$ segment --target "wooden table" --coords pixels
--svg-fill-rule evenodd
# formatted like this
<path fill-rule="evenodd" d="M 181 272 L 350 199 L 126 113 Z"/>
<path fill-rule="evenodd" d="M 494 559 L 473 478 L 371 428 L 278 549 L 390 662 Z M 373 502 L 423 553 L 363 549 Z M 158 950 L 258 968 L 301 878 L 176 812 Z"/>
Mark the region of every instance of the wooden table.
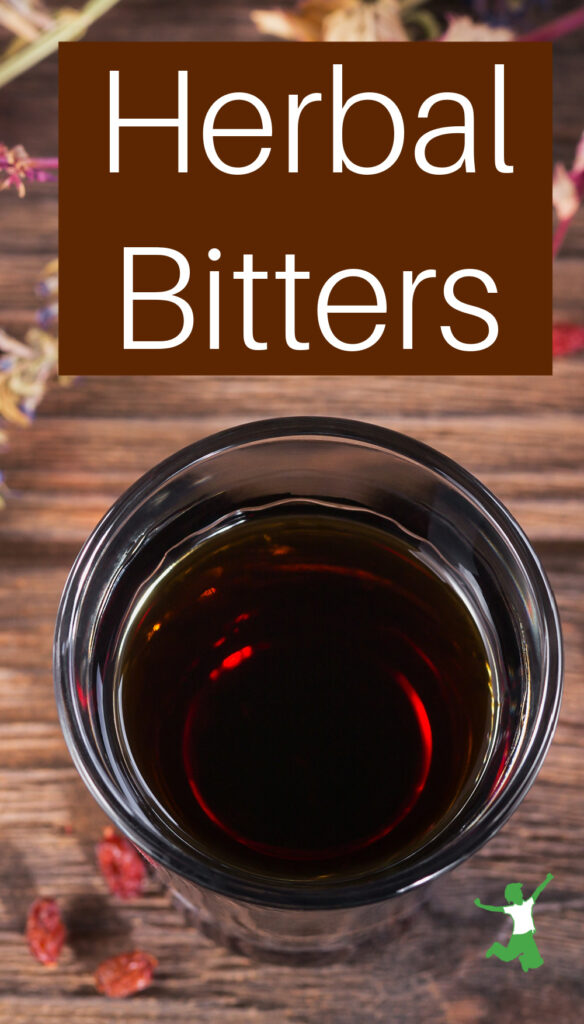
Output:
<path fill-rule="evenodd" d="M 216 1022 L 220 1024 L 360 1024 L 389 1021 L 476 1024 L 581 1020 L 583 994 L 584 886 L 582 855 L 584 848 L 584 564 L 583 357 L 558 360 L 554 378 L 490 379 L 322 378 L 93 379 L 51 392 L 31 430 L 11 430 L 8 448 L 0 456 L 11 494 L 0 521 L 0 1024 L 105 1024 L 112 1021 Z M 113 902 L 95 870 L 94 847 L 105 821 L 73 769 L 61 735 L 52 694 L 50 645 L 59 594 L 78 546 L 110 503 L 142 471 L 177 448 L 220 427 L 257 417 L 310 412 L 365 418 L 411 433 L 464 463 L 502 498 L 530 534 L 551 578 L 560 606 L 566 643 L 566 692 L 557 736 L 536 785 L 503 831 L 469 862 L 434 886 L 428 906 L 412 923 L 399 944 L 371 954 L 363 961 L 303 969 L 258 964 L 220 949 L 187 927 L 154 880 L 143 897 L 125 905 Z M 23 203 L 13 195 L 0 196 L 0 323 L 21 333 L 35 316 L 34 281 L 56 247 L 56 189 L 35 187 Z M 244 0 L 192 1 L 126 0 L 91 33 L 94 38 L 255 38 Z M 523 977 L 519 967 L 483 959 L 501 923 L 473 907 L 474 896 L 498 903 L 505 883 L 516 878 L 533 888 L 550 870 L 556 875 L 537 910 L 538 941 L 546 962 L 541 970 Z M 32 153 L 50 155 L 56 148 L 56 60 L 49 60 L 0 94 L 0 133 L 7 143 L 24 142 Z M 558 157 L 568 161 L 584 121 L 583 36 L 557 45 L 556 136 Z M 126 1004 L 107 1001 L 93 990 L 92 973 L 98 960 L 135 945 L 156 953 L 161 963 L 153 988 Z M 70 943 L 58 969 L 49 973 L 30 958 L 22 936 L 27 907 L 38 893 L 59 896 L 70 928 Z M 584 220 L 574 225 L 557 268 L 556 305 L 559 316 L 584 319 Z"/>

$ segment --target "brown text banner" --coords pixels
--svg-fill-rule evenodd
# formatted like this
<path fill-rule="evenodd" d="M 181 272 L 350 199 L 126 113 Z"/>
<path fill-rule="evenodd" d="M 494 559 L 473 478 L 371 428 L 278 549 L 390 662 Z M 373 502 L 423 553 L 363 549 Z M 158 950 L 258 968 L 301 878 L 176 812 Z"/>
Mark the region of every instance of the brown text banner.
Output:
<path fill-rule="evenodd" d="M 64 43 L 60 49 L 60 372 L 71 374 L 475 374 L 551 373 L 551 47 L 547 44 L 458 44 L 136 43 Z"/>

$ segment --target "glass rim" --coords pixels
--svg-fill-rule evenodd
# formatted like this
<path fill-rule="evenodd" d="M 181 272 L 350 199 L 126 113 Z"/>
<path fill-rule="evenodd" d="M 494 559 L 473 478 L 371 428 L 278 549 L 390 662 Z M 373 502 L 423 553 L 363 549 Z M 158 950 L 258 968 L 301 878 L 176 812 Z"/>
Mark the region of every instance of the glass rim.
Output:
<path fill-rule="evenodd" d="M 263 419 L 231 427 L 189 444 L 148 470 L 116 500 L 85 541 L 69 573 L 58 610 L 54 639 L 53 666 L 56 701 L 65 741 L 80 777 L 104 811 L 149 859 L 197 884 L 229 897 L 269 907 L 300 909 L 332 909 L 376 903 L 420 886 L 458 865 L 482 847 L 506 822 L 533 784 L 547 753 L 558 721 L 562 690 L 562 638 L 557 606 L 543 567 L 528 538 L 510 512 L 490 490 L 461 465 L 430 446 L 398 431 L 356 420 L 314 416 Z M 538 712 L 527 747 L 512 769 L 505 785 L 478 819 L 471 826 L 424 855 L 370 875 L 331 883 L 327 888 L 307 882 L 238 874 L 235 866 L 209 865 L 208 859 L 184 852 L 159 833 L 155 826 L 134 817 L 91 748 L 75 699 L 74 633 L 88 583 L 108 539 L 153 490 L 195 464 L 229 449 L 293 438 L 352 442 L 409 459 L 453 484 L 495 525 L 502 542 L 514 555 L 529 580 L 544 625 L 547 641 L 547 657 Z"/>

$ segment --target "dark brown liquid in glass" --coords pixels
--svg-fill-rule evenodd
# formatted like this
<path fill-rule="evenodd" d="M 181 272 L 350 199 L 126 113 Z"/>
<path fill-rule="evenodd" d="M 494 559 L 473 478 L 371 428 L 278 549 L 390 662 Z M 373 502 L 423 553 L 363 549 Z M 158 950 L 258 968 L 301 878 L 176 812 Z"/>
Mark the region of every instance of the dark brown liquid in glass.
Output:
<path fill-rule="evenodd" d="M 219 859 L 270 875 L 305 878 L 366 870 L 402 857 L 423 845 L 447 818 L 478 771 L 491 726 L 491 692 L 487 653 L 471 614 L 450 585 L 402 541 L 369 522 L 326 512 L 279 514 L 273 511 L 215 532 L 167 563 L 125 633 L 118 670 L 119 732 L 146 786 L 174 823 L 196 847 Z"/>

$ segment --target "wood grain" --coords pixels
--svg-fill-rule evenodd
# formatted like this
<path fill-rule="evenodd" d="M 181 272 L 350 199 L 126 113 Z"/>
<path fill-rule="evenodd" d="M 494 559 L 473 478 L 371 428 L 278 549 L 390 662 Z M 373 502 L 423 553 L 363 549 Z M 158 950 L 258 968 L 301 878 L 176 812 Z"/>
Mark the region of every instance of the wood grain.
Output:
<path fill-rule="evenodd" d="M 199 1024 L 435 1024 L 498 1024 L 581 1021 L 583 996 L 584 880 L 581 861 L 584 844 L 584 358 L 559 360 L 553 378 L 251 378 L 91 379 L 51 392 L 31 430 L 11 430 L 9 446 L 0 456 L 10 493 L 7 507 L 0 515 L 0 1016 L 0 1024 L 93 1024 L 189 1021 Z M 105 820 L 77 776 L 62 740 L 52 693 L 50 664 L 53 626 L 61 589 L 76 551 L 93 525 L 118 494 L 155 461 L 212 430 L 249 419 L 311 412 L 372 420 L 414 435 L 461 461 L 505 501 L 530 534 L 548 571 L 559 602 L 566 648 L 566 692 L 557 736 L 538 781 L 508 825 L 480 853 L 432 888 L 428 903 L 397 944 L 327 968 L 291 968 L 259 964 L 223 950 L 189 928 L 154 879 L 143 896 L 127 905 L 115 904 L 95 870 L 94 847 Z M 0 324 L 21 333 L 35 319 L 35 282 L 56 247 L 56 186 L 33 189 L 23 203 L 11 195 L 0 197 Z M 256 38 L 245 0 L 125 0 L 92 31 L 93 39 Z M 497 902 L 507 881 L 516 878 L 533 887 L 550 870 L 557 876 L 538 907 L 538 940 L 546 962 L 541 971 L 523 978 L 518 967 L 483 959 L 499 925 L 473 907 L 474 896 Z M 0 136 L 8 143 L 24 142 L 32 153 L 50 155 L 56 148 L 56 61 L 51 59 L 0 93 Z M 555 68 L 555 142 L 557 158 L 569 162 L 584 119 L 583 36 L 558 44 Z M 152 990 L 126 1003 L 109 1002 L 95 993 L 91 975 L 99 959 L 138 945 L 158 955 L 161 966 Z M 31 959 L 22 936 L 27 906 L 36 894 L 58 895 L 68 922 L 71 940 L 58 971 L 47 972 Z M 584 215 L 578 216 L 556 268 L 556 315 L 584 322 Z"/>

